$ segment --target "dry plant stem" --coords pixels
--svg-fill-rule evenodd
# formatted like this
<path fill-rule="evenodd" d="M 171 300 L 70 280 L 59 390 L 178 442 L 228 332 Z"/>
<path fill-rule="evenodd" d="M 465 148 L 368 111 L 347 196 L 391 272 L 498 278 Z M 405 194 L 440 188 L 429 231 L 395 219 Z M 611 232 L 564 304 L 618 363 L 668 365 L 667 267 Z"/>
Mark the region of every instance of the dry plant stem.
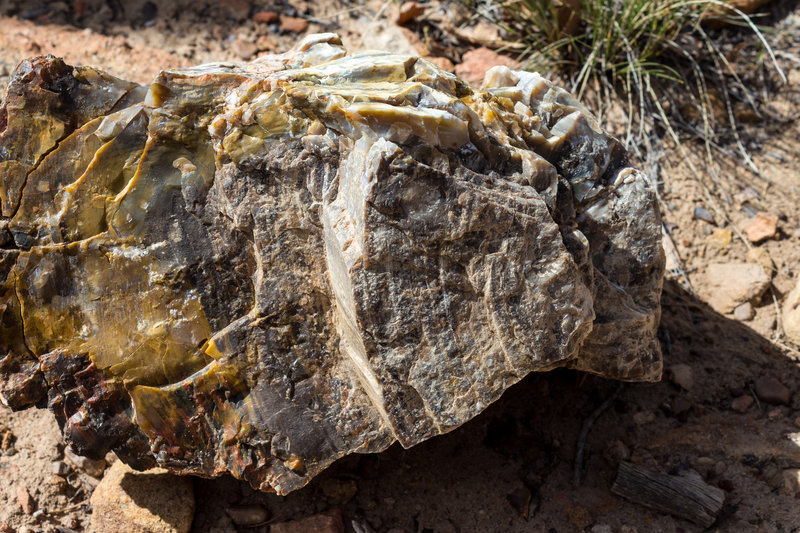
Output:
<path fill-rule="evenodd" d="M 577 448 L 574 469 L 574 480 L 576 484 L 580 484 L 583 474 L 585 445 L 590 430 L 592 426 L 597 420 L 610 406 L 613 401 L 623 388 L 624 384 L 620 382 L 610 396 L 593 411 L 583 424 L 577 444 Z"/>

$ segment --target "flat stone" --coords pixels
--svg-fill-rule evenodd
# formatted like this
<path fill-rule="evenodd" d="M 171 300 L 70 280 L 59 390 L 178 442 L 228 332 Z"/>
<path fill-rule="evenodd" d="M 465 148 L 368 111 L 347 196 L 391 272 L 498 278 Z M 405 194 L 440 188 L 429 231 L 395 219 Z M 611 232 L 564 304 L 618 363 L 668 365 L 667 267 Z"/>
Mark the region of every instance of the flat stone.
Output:
<path fill-rule="evenodd" d="M 287 31 L 296 33 L 300 33 L 304 32 L 308 28 L 309 22 L 305 18 L 296 17 L 282 16 L 280 19 L 280 29 Z"/>
<path fill-rule="evenodd" d="M 30 515 L 36 510 L 37 504 L 26 487 L 22 486 L 18 486 L 16 489 L 16 498 L 19 505 L 22 510 L 25 514 Z"/>
<path fill-rule="evenodd" d="M 786 336 L 796 344 L 800 344 L 800 279 L 785 298 L 782 306 L 783 316 L 783 326 Z"/>
<path fill-rule="evenodd" d="M 749 410 L 749 409 L 754 402 L 754 400 L 751 395 L 742 395 L 733 399 L 731 406 L 732 409 L 740 413 L 744 413 Z"/>
<path fill-rule="evenodd" d="M 693 372 L 690 366 L 685 364 L 675 364 L 670 367 L 670 378 L 672 382 L 685 390 L 691 390 L 694 383 Z"/>
<path fill-rule="evenodd" d="M 249 63 L 222 63 L 162 71 L 150 86 L 138 87 L 88 67 L 75 68 L 49 56 L 23 62 L 11 77 L 0 136 L 0 173 L 0 226 L 10 236 L 0 251 L 0 373 L 0 400 L 16 409 L 47 403 L 62 425 L 65 439 L 77 455 L 100 459 L 110 450 L 139 471 L 160 465 L 176 473 L 213 477 L 231 473 L 261 490 L 284 494 L 302 487 L 333 462 L 347 454 L 380 452 L 396 442 L 408 448 L 470 421 L 531 372 L 567 367 L 625 381 L 658 381 L 662 366 L 657 330 L 664 265 L 659 216 L 651 183 L 581 104 L 538 74 L 494 66 L 479 90 L 417 56 L 373 51 L 348 54 L 335 34 L 308 35 L 286 54 L 263 56 Z M 352 487 L 330 498 L 343 501 Z"/>
<path fill-rule="evenodd" d="M 733 312 L 736 307 L 744 303 L 754 301 L 762 296 L 770 284 L 770 278 L 759 265 L 748 263 L 712 263 L 707 266 L 705 274 L 705 292 L 709 304 L 715 311 L 725 314 Z"/>
<path fill-rule="evenodd" d="M 192 484 L 189 478 L 172 475 L 162 469 L 154 469 L 144 472 L 137 472 L 118 460 L 108 470 L 103 479 L 93 492 L 91 499 L 92 508 L 91 521 L 91 529 L 97 533 L 127 532 L 132 533 L 187 533 L 190 529 L 194 514 L 195 505 Z"/>
<path fill-rule="evenodd" d="M 455 67 L 455 73 L 474 87 L 479 87 L 483 82 L 486 72 L 493 67 L 500 65 L 512 68 L 519 68 L 519 63 L 507 56 L 504 56 L 486 47 L 479 47 L 465 53 L 462 58 L 462 62 Z"/>
<path fill-rule="evenodd" d="M 785 405 L 789 403 L 791 396 L 791 390 L 773 376 L 765 376 L 757 379 L 754 384 L 756 394 L 761 401 L 772 404 L 781 404 Z"/>
<path fill-rule="evenodd" d="M 278 22 L 280 17 L 278 13 L 271 11 L 260 11 L 253 14 L 252 18 L 255 22 L 264 24 L 268 24 Z"/>
<path fill-rule="evenodd" d="M 757 213 L 754 217 L 747 222 L 742 228 L 750 241 L 754 243 L 758 243 L 765 240 L 774 238 L 777 234 L 777 227 L 778 217 L 765 213 Z"/>
<path fill-rule="evenodd" d="M 302 519 L 279 523 L 274 524 L 270 526 L 270 533 L 306 533 L 310 532 L 321 533 L 344 533 L 345 530 L 340 511 L 336 510 L 325 512 Z"/>
<path fill-rule="evenodd" d="M 400 5 L 396 19 L 396 23 L 399 25 L 403 25 L 407 24 L 415 19 L 420 15 L 424 13 L 425 8 L 415 1 L 407 1 Z"/>
<path fill-rule="evenodd" d="M 750 302 L 746 302 L 741 304 L 734 309 L 734 316 L 737 320 L 744 321 L 748 321 L 753 319 L 755 315 L 755 310 Z"/>

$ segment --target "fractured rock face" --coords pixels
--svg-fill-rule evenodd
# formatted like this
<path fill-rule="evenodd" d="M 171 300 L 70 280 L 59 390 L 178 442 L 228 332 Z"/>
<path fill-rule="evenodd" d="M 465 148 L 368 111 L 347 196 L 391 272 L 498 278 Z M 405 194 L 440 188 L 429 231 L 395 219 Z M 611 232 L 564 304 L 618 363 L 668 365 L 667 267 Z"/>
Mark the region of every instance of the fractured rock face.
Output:
<path fill-rule="evenodd" d="M 23 62 L 14 75 L 0 116 L 0 396 L 13 409 L 45 403 L 55 412 L 73 449 L 97 457 L 112 449 L 131 466 L 211 476 L 229 472 L 259 488 L 285 493 L 300 487 L 337 458 L 352 452 L 379 452 L 397 440 L 406 448 L 470 420 L 528 373 L 567 366 L 621 380 L 655 380 L 661 375 L 661 358 L 655 334 L 664 261 L 655 199 L 643 174 L 631 167 L 623 150 L 570 95 L 535 74 L 495 67 L 479 92 L 421 58 L 373 52 L 347 55 L 335 34 L 309 35 L 293 51 L 243 64 L 214 64 L 162 72 L 150 87 L 139 88 L 90 68 L 74 68 L 50 56 Z"/>

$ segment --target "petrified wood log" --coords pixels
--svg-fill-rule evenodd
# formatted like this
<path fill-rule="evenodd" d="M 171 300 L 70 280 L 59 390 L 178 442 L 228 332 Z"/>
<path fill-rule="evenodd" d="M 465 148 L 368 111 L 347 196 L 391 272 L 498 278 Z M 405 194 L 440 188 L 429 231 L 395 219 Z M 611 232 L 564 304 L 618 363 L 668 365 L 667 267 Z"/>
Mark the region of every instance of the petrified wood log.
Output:
<path fill-rule="evenodd" d="M 291 492 L 343 454 L 381 451 L 396 440 L 406 447 L 453 429 L 479 413 L 528 373 L 566 366 L 623 380 L 655 380 L 661 375 L 660 351 L 655 338 L 664 261 L 654 196 L 644 175 L 630 166 L 621 144 L 601 131 L 593 117 L 567 93 L 535 74 L 495 68 L 487 76 L 484 90 L 475 90 L 421 58 L 379 53 L 347 54 L 334 34 L 308 36 L 292 51 L 242 64 L 214 64 L 162 72 L 149 87 L 138 87 L 90 68 L 76 68 L 48 55 L 23 62 L 13 74 L 0 119 L 0 395 L 14 409 L 47 403 L 61 422 L 66 440 L 80 453 L 97 457 L 111 449 L 135 468 L 162 466 L 177 472 L 214 476 L 229 472 L 264 490 Z"/>

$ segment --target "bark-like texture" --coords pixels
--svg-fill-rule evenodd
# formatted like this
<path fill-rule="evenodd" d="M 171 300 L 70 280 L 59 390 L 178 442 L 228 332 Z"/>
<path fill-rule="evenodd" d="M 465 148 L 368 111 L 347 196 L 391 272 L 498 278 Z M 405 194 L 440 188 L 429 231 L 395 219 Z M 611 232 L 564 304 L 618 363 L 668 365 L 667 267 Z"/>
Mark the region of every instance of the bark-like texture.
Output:
<path fill-rule="evenodd" d="M 162 466 L 173 471 L 213 476 L 228 472 L 262 489 L 285 493 L 300 487 L 334 460 L 352 452 L 378 452 L 396 441 L 408 447 L 469 421 L 529 372 L 568 366 L 622 380 L 658 380 L 662 361 L 655 336 L 664 263 L 655 198 L 644 175 L 630 166 L 620 143 L 602 132 L 591 115 L 569 95 L 537 75 L 499 67 L 488 73 L 485 90 L 477 91 L 423 59 L 382 53 L 347 54 L 334 34 L 307 36 L 293 51 L 243 64 L 215 64 L 162 72 L 150 87 L 137 87 L 89 68 L 73 68 L 50 56 L 23 62 L 15 73 L 0 115 L 0 396 L 13 409 L 46 402 L 62 423 L 65 437 L 78 452 L 96 456 L 111 449 L 135 468 Z"/>

